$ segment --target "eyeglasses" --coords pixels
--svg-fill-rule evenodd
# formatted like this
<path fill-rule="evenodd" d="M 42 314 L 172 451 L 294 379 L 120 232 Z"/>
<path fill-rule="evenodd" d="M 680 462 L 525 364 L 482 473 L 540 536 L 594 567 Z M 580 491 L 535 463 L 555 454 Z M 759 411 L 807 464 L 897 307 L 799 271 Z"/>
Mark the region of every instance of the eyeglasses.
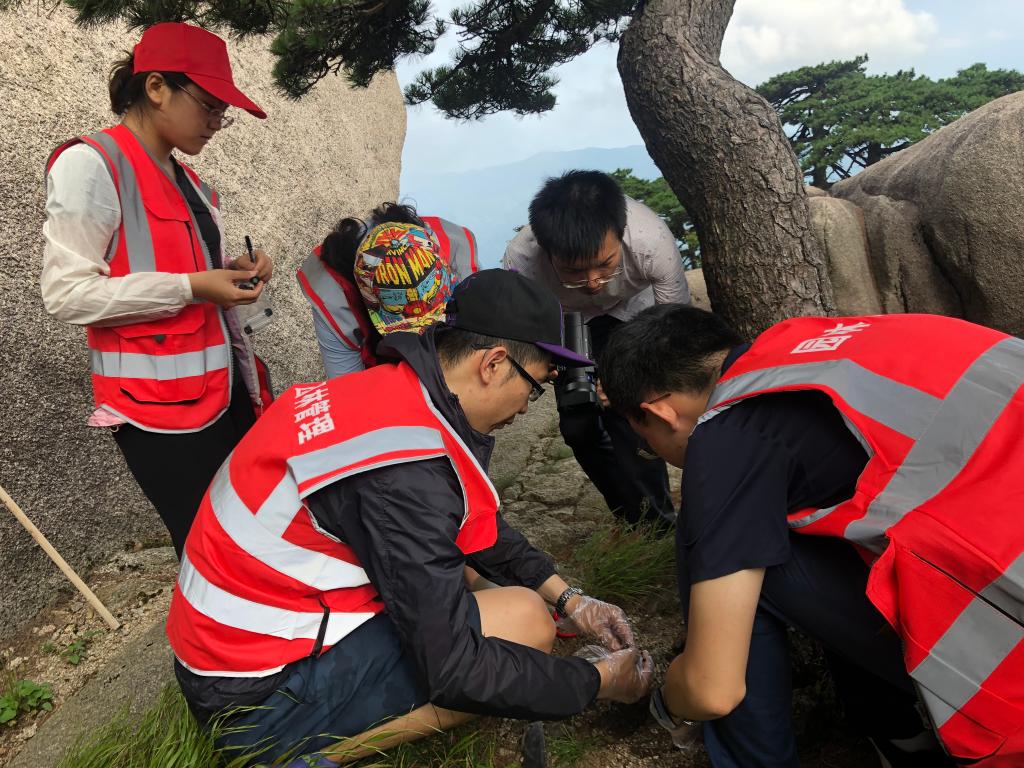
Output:
<path fill-rule="evenodd" d="M 533 378 L 525 369 L 525 368 L 509 355 L 505 355 L 519 375 L 527 381 L 531 387 L 531 391 L 529 397 L 529 402 L 535 402 L 543 395 L 545 391 L 542 385 Z"/>
<path fill-rule="evenodd" d="M 219 109 L 211 107 L 184 87 L 179 85 L 174 85 L 175 88 L 189 96 L 192 99 L 204 110 L 208 118 L 208 122 L 219 121 L 221 130 L 230 127 L 234 122 L 234 118 L 226 113 L 226 109 Z"/>
<path fill-rule="evenodd" d="M 598 278 L 575 281 L 564 281 L 560 283 L 564 288 L 575 289 L 579 289 L 588 287 L 593 283 L 599 286 L 603 286 L 609 283 L 616 277 L 623 273 L 623 268 L 621 265 L 616 270 L 606 276 Z"/>

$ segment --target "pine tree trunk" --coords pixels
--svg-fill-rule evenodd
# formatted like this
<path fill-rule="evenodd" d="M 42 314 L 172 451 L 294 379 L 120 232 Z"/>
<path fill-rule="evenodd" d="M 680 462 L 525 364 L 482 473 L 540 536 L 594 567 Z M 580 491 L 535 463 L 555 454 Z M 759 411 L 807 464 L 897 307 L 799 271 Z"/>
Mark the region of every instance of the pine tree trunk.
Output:
<path fill-rule="evenodd" d="M 651 155 L 695 223 L 700 239 L 704 272 L 713 308 L 740 332 L 751 337 L 780 320 L 793 316 L 835 313 L 835 303 L 824 254 L 811 229 L 803 176 L 773 107 L 752 90 L 731 77 L 719 64 L 721 43 L 735 0 L 648 0 L 640 5 L 621 43 L 618 64 L 630 111 Z"/>

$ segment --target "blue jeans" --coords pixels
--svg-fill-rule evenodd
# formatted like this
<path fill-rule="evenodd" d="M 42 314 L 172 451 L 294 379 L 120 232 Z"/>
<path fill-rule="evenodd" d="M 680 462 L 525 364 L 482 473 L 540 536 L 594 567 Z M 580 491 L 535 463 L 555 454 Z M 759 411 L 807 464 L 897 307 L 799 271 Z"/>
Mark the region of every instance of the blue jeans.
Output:
<path fill-rule="evenodd" d="M 279 688 L 258 706 L 229 717 L 225 728 L 219 729 L 215 743 L 218 748 L 230 750 L 225 754 L 229 760 L 240 753 L 254 754 L 252 762 L 270 765 L 284 754 L 293 757 L 317 752 L 346 737 L 357 735 L 375 726 L 425 705 L 429 700 L 426 689 L 404 648 L 389 615 L 381 613 L 363 624 L 319 657 L 309 657 L 289 665 L 290 674 Z M 469 619 L 479 630 L 481 621 L 477 609 Z"/>
<path fill-rule="evenodd" d="M 791 709 L 792 690 L 786 626 L 792 626 L 823 644 L 848 718 L 866 735 L 883 739 L 911 737 L 924 728 L 916 710 L 917 697 L 904 665 L 898 636 L 865 596 L 868 568 L 850 545 L 837 539 L 791 534 L 791 558 L 784 564 L 767 569 L 753 629 L 746 679 L 747 693 L 742 703 L 728 716 L 704 724 L 705 745 L 713 768 L 796 768 L 798 764 Z"/>

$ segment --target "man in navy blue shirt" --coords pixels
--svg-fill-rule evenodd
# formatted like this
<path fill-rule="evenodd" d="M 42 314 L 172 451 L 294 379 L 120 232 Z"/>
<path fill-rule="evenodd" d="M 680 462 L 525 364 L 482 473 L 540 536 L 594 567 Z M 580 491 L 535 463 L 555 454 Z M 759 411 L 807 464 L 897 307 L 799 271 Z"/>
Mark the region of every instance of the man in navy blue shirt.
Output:
<path fill-rule="evenodd" d="M 904 666 L 898 638 L 865 595 L 868 568 L 851 545 L 840 539 L 791 535 L 786 514 L 799 509 L 828 507 L 851 497 L 869 456 L 826 394 L 814 391 L 771 393 L 743 400 L 705 421 L 698 421 L 719 378 L 751 347 L 714 315 L 682 304 L 651 307 L 615 331 L 598 360 L 603 388 L 611 403 L 660 456 L 684 470 L 676 543 L 680 597 L 689 628 L 685 651 L 669 667 L 664 688 L 653 697 L 652 709 L 680 747 L 702 734 L 713 768 L 796 768 L 798 764 L 791 714 L 791 687 L 786 628 L 793 625 L 821 641 L 849 719 L 874 742 L 886 766 L 943 766 L 949 764 L 918 714 L 916 693 Z"/>

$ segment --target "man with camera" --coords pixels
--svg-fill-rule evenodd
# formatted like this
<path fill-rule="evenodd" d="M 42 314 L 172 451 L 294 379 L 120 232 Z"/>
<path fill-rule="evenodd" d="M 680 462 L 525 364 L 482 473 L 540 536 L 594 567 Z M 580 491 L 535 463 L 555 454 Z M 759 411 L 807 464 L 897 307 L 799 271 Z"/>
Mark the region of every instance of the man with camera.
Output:
<path fill-rule="evenodd" d="M 529 222 L 509 244 L 502 263 L 505 269 L 518 271 L 553 291 L 566 311 L 566 343 L 585 353 L 600 354 L 612 329 L 653 304 L 690 303 L 689 292 L 676 240 L 664 222 L 646 206 L 625 196 L 614 179 L 602 172 L 575 170 L 547 181 L 529 205 Z M 646 522 L 669 527 L 675 519 L 665 462 L 642 450 L 642 444 L 622 416 L 601 407 L 593 370 L 572 369 L 556 381 L 560 431 L 582 468 L 601 493 L 614 515 L 630 523 Z M 590 350 L 583 350 L 589 333 Z"/>

